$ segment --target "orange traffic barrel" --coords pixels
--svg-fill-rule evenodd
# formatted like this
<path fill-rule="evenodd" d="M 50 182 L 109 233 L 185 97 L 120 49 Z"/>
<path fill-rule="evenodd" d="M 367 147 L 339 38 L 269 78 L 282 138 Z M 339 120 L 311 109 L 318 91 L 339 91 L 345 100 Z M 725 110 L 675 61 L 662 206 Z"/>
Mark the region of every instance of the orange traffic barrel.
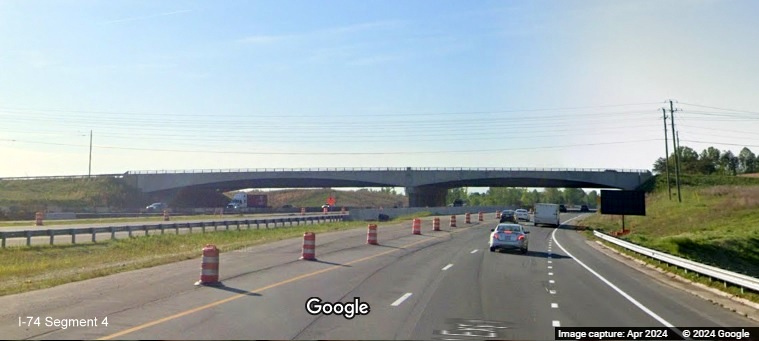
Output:
<path fill-rule="evenodd" d="M 412 234 L 416 234 L 417 235 L 421 234 L 421 219 L 417 218 L 415 218 L 413 219 L 412 228 Z"/>
<path fill-rule="evenodd" d="M 303 238 L 302 255 L 300 259 L 305 260 L 316 260 L 315 253 L 315 233 L 311 232 L 305 232 Z"/>
<path fill-rule="evenodd" d="M 483 222 L 484 220 L 484 214 L 483 212 L 479 212 L 478 215 L 478 220 L 479 222 Z"/>
<path fill-rule="evenodd" d="M 378 245 L 377 236 L 377 225 L 375 224 L 369 224 L 368 226 L 367 239 L 367 244 L 374 245 Z"/>
<path fill-rule="evenodd" d="M 36 212 L 35 217 L 35 222 L 36 226 L 43 226 L 43 220 L 44 216 L 43 212 Z"/>
<path fill-rule="evenodd" d="M 450 225 L 448 226 L 452 227 L 456 227 L 456 217 L 455 215 L 451 215 L 450 220 Z"/>
<path fill-rule="evenodd" d="M 209 244 L 202 249 L 203 256 L 201 266 L 201 273 L 200 280 L 194 284 L 196 285 L 219 285 L 219 251 L 215 245 Z"/>
<path fill-rule="evenodd" d="M 440 231 L 440 218 L 436 217 L 434 218 L 433 219 L 433 231 Z"/>
<path fill-rule="evenodd" d="M 465 223 L 467 224 L 471 224 L 471 216 L 469 212 L 468 211 L 465 215 Z"/>

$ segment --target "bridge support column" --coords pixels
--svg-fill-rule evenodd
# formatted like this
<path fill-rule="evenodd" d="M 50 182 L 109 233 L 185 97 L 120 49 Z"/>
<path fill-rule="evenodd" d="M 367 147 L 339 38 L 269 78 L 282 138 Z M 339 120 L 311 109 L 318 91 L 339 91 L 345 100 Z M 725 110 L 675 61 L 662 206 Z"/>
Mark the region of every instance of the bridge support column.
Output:
<path fill-rule="evenodd" d="M 406 187 L 405 190 L 409 200 L 409 207 L 441 207 L 446 205 L 447 188 L 428 186 L 423 187 Z"/>

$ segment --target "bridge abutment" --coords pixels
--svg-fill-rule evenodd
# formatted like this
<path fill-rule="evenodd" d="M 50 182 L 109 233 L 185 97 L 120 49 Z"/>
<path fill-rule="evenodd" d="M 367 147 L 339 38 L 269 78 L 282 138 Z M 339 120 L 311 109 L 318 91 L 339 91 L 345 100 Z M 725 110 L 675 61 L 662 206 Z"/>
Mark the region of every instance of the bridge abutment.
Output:
<path fill-rule="evenodd" d="M 409 200 L 409 207 L 440 207 L 446 205 L 447 188 L 431 186 L 424 186 L 422 187 L 406 187 L 405 190 Z"/>

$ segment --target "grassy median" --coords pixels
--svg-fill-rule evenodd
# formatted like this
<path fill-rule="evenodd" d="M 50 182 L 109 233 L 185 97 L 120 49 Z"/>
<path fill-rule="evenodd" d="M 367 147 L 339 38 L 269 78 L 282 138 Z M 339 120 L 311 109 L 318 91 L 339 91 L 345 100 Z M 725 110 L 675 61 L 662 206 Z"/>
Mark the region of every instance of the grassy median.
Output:
<path fill-rule="evenodd" d="M 702 263 L 759 278 L 759 209 L 759 186 L 733 185 L 682 187 L 682 203 L 678 203 L 677 196 L 673 194 L 673 200 L 669 200 L 666 190 L 648 194 L 646 201 L 646 216 L 625 216 L 626 228 L 632 232 L 622 238 L 636 244 Z M 594 214 L 577 223 L 608 233 L 621 230 L 621 216 Z M 661 265 L 666 269 L 692 279 L 696 279 L 695 275 Z M 743 295 L 757 302 L 758 297 L 755 293 Z M 709 285 L 711 281 L 707 277 L 697 280 Z M 658 262 L 639 256 L 650 263 L 658 265 Z M 724 285 L 712 282 L 713 286 L 724 289 Z M 741 294 L 739 290 L 727 290 L 734 294 Z"/>
<path fill-rule="evenodd" d="M 276 228 L 209 232 L 209 233 L 151 235 L 86 244 L 66 245 L 47 245 L 0 248 L 0 296 L 29 291 L 131 270 L 155 266 L 199 257 L 202 248 L 207 244 L 214 244 L 224 252 L 242 248 L 300 236 L 307 231 L 320 233 L 365 227 L 367 222 L 357 221 L 351 222 L 340 222 Z M 387 223 L 399 223 L 415 217 L 430 216 L 428 212 L 412 216 L 399 217 Z"/>

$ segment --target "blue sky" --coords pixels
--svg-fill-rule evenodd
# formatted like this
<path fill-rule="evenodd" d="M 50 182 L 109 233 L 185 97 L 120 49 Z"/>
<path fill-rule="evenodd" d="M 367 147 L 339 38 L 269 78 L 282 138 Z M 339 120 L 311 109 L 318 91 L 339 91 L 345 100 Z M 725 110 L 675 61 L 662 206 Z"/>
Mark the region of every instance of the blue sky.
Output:
<path fill-rule="evenodd" d="M 682 144 L 700 151 L 710 145 L 737 153 L 744 145 L 759 153 L 759 44 L 759 26 L 752 15 L 759 12 L 759 4 L 753 1 L 222 1 L 0 1 L 0 177 L 86 174 L 88 170 L 89 131 L 93 131 L 92 173 L 101 174 L 140 170 L 333 167 L 533 167 L 650 169 L 655 159 L 664 155 L 661 109 L 666 99 L 678 100 L 676 118 Z"/>

